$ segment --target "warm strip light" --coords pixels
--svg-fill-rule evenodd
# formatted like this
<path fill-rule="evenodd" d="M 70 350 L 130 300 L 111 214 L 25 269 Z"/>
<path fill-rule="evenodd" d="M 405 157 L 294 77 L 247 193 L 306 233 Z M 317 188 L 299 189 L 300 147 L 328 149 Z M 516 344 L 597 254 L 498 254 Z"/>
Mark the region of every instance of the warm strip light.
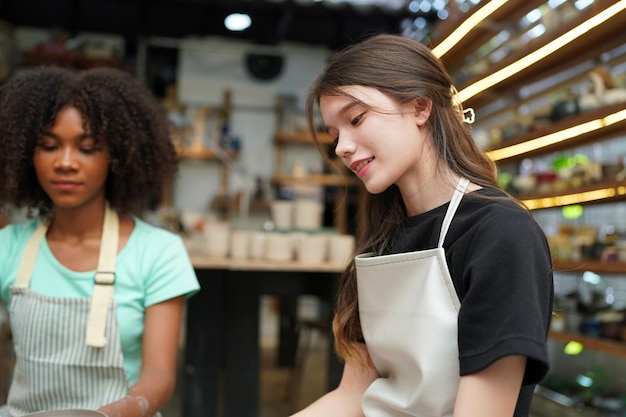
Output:
<path fill-rule="evenodd" d="M 621 0 L 574 28 L 545 45 L 513 63 L 468 86 L 459 92 L 459 99 L 463 102 L 483 91 L 499 83 L 536 63 L 584 34 L 594 28 L 608 20 L 625 9 L 626 9 L 626 0 Z"/>
<path fill-rule="evenodd" d="M 506 0 L 494 0 L 490 1 L 470 16 L 451 33 L 451 34 L 432 50 L 435 55 L 440 58 L 446 53 L 473 29 L 494 12 L 506 3 Z"/>
<path fill-rule="evenodd" d="M 604 119 L 605 125 L 609 125 L 622 121 L 626 119 L 626 109 L 607 116 Z"/>
<path fill-rule="evenodd" d="M 505 159 L 519 155 L 562 142 L 624 120 L 626 119 L 626 109 L 615 113 L 608 115 L 603 118 L 590 121 L 556 132 L 517 144 L 486 152 L 487 155 L 494 161 Z"/>
<path fill-rule="evenodd" d="M 618 192 L 617 188 L 606 188 L 597 190 L 579 193 L 550 197 L 526 200 L 522 200 L 522 202 L 529 210 L 556 207 L 577 204 L 614 197 L 614 196 L 624 194 Z"/>

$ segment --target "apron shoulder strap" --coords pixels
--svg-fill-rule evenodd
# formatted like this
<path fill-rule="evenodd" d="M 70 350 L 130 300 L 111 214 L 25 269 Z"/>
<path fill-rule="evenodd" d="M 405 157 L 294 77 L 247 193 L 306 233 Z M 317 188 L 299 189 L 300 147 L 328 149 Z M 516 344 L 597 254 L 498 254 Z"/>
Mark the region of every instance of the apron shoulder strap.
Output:
<path fill-rule="evenodd" d="M 28 241 L 24 250 L 21 261 L 19 265 L 15 283 L 15 286 L 25 288 L 29 287 L 30 282 L 34 268 L 40 245 L 46 234 L 50 222 L 47 219 L 42 221 Z"/>
<path fill-rule="evenodd" d="M 96 347 L 104 347 L 106 344 L 106 321 L 109 304 L 114 295 L 115 273 L 115 266 L 118 248 L 119 238 L 119 219 L 116 213 L 107 202 L 106 207 L 97 269 L 94 278 L 95 283 L 91 301 L 91 306 L 87 324 L 86 339 L 86 345 Z"/>
<path fill-rule="evenodd" d="M 458 183 L 452 198 L 450 202 L 445 216 L 443 221 L 438 244 L 438 247 L 443 247 L 443 244 L 450 225 L 457 209 L 461 201 L 469 183 L 469 180 L 466 178 L 461 178 Z"/>

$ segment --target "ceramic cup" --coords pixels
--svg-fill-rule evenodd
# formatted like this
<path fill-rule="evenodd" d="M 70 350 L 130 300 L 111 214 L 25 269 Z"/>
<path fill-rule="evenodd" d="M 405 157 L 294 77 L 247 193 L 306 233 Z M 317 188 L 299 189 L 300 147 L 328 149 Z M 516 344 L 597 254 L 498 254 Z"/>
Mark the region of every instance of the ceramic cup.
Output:
<path fill-rule="evenodd" d="M 239 230 L 231 231 L 230 248 L 229 252 L 232 259 L 248 259 L 250 252 L 250 247 L 251 233 L 248 231 Z"/>
<path fill-rule="evenodd" d="M 326 261 L 327 253 L 327 236 L 320 234 L 306 234 L 299 237 L 297 252 L 297 260 L 302 263 L 313 264 L 318 264 Z"/>
<path fill-rule="evenodd" d="M 261 259 L 265 259 L 267 237 L 268 233 L 261 231 L 253 231 L 250 236 L 249 258 L 258 260 Z"/>
<path fill-rule="evenodd" d="M 310 199 L 298 199 L 294 201 L 294 228 L 302 230 L 316 230 L 320 229 L 322 225 L 323 213 L 324 208 L 322 203 L 318 201 Z"/>
<path fill-rule="evenodd" d="M 293 253 L 292 238 L 289 234 L 272 232 L 268 233 L 265 257 L 268 260 L 282 262 L 293 260 Z"/>
<path fill-rule="evenodd" d="M 347 234 L 335 234 L 328 237 L 328 254 L 329 262 L 336 263 L 345 264 L 347 265 L 353 255 L 355 242 L 354 236 Z"/>
<path fill-rule="evenodd" d="M 228 256 L 230 233 L 230 224 L 227 222 L 222 222 L 213 221 L 205 223 L 204 232 L 205 251 L 206 255 L 213 257 L 224 258 Z"/>
<path fill-rule="evenodd" d="M 289 229 L 293 228 L 293 211 L 294 205 L 293 201 L 283 200 L 273 200 L 270 204 L 271 219 L 277 229 Z"/>

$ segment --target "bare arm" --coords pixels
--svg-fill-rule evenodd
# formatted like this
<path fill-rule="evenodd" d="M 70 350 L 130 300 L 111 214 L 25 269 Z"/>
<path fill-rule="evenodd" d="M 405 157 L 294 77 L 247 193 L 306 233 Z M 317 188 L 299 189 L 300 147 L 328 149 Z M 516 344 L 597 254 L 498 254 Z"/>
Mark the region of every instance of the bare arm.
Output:
<path fill-rule="evenodd" d="M 143 340 L 142 367 L 138 381 L 129 391 L 127 396 L 115 402 L 103 406 L 99 409 L 110 417 L 142 417 L 151 416 L 162 408 L 170 399 L 175 387 L 177 364 L 177 357 L 182 314 L 184 303 L 184 297 L 178 297 L 146 308 L 145 325 Z"/>
<path fill-rule="evenodd" d="M 378 376 L 376 369 L 372 367 L 363 368 L 354 364 L 346 363 L 344 367 L 343 374 L 339 386 L 316 401 L 303 410 L 293 415 L 293 417 L 363 417 L 363 412 L 361 406 L 361 399 L 364 392 L 369 386 Z M 359 349 L 363 357 L 367 357 L 366 347 L 359 345 Z"/>
<path fill-rule="evenodd" d="M 454 417 L 502 417 L 513 416 L 520 390 L 526 364 L 526 356 L 508 356 L 498 360 L 480 372 L 462 377 L 455 404 Z"/>

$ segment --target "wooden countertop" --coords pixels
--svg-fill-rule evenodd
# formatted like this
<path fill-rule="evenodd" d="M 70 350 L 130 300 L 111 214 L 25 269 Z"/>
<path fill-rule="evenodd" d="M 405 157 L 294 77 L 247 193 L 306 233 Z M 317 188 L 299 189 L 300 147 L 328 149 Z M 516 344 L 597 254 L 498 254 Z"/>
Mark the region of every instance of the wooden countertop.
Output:
<path fill-rule="evenodd" d="M 283 271 L 306 272 L 322 272 L 339 273 L 343 272 L 345 265 L 340 263 L 333 263 L 329 262 L 310 264 L 294 261 L 290 261 L 282 262 L 263 260 L 219 258 L 203 256 L 189 255 L 193 266 L 198 269 L 224 269 L 236 271 Z"/>

